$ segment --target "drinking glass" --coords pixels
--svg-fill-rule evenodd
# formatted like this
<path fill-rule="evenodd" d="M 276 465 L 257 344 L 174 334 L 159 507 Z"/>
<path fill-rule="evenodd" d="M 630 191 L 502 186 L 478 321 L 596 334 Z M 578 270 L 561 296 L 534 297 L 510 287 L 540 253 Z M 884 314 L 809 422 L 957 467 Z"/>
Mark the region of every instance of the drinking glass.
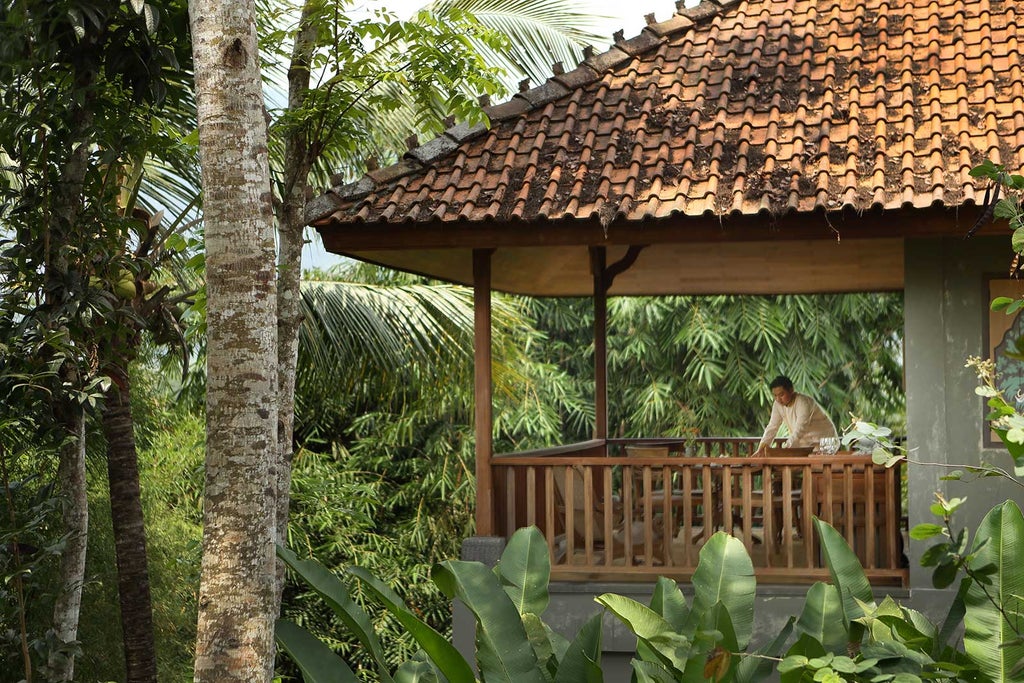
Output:
<path fill-rule="evenodd" d="M 832 455 L 836 454 L 840 446 L 840 439 L 837 437 L 827 437 L 820 439 L 819 448 L 822 453 L 826 455 Z"/>

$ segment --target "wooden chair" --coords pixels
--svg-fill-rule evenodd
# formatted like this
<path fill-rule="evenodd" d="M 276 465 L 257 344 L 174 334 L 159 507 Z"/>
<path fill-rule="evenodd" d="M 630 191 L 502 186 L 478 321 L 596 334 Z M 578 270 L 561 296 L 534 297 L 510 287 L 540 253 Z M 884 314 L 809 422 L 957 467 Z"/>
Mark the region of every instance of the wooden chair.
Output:
<path fill-rule="evenodd" d="M 605 500 L 602 469 L 594 468 L 599 476 L 593 476 L 588 488 L 583 466 L 555 466 L 553 472 L 556 494 L 556 508 L 566 541 L 571 535 L 573 542 L 573 551 L 581 549 L 587 556 L 587 563 L 610 564 L 617 559 L 627 559 L 629 566 L 646 557 L 648 535 L 651 540 L 653 558 L 665 562 L 664 536 L 660 524 L 645 525 L 642 520 L 637 520 L 632 511 L 626 511 L 621 496 L 613 495 L 609 500 Z M 592 547 L 587 549 L 586 520 L 589 516 Z M 575 564 L 575 558 L 570 556 L 566 542 L 566 563 Z M 566 470 L 571 471 L 571 477 L 566 477 Z"/>
<path fill-rule="evenodd" d="M 662 530 L 669 542 L 683 525 L 688 525 L 688 529 L 704 524 L 704 493 L 703 488 L 690 486 L 689 494 L 681 488 L 673 475 L 669 477 L 670 486 L 666 487 L 662 468 L 656 468 L 651 473 L 651 496 L 655 513 L 660 520 Z M 626 457 L 648 457 L 667 458 L 671 453 L 670 445 L 630 445 L 625 447 Z M 634 507 L 641 505 L 645 491 L 642 476 L 633 475 L 634 493 Z M 671 519 L 663 520 L 666 498 L 671 512 Z"/>
<path fill-rule="evenodd" d="M 784 508 L 787 502 L 783 494 L 783 482 L 781 473 L 773 473 L 771 486 L 772 494 L 772 513 L 775 524 L 775 540 L 776 546 L 781 545 L 785 531 L 782 524 Z M 791 489 L 788 498 L 792 520 L 798 537 L 802 537 L 804 504 L 801 473 L 796 471 L 791 481 Z M 766 457 L 802 457 L 810 455 L 814 449 L 810 447 L 795 447 L 791 448 L 775 447 L 765 448 Z"/>

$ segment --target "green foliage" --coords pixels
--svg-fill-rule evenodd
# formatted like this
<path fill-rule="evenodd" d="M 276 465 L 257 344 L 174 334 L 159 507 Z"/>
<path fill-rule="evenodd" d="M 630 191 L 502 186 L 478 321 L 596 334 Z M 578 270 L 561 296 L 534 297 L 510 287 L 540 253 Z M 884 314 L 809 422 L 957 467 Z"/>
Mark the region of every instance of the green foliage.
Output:
<path fill-rule="evenodd" d="M 543 537 L 535 527 L 515 532 L 496 567 L 492 570 L 477 562 L 447 561 L 434 566 L 433 580 L 447 597 L 460 599 L 475 617 L 477 625 L 477 665 L 482 681 L 564 681 L 601 680 L 599 664 L 601 635 L 599 615 L 588 622 L 570 644 L 555 634 L 540 620 L 548 602 L 547 588 L 550 575 L 550 560 Z M 350 568 L 348 574 L 411 633 L 421 649 L 396 668 L 394 680 L 405 680 L 414 673 L 449 681 L 469 683 L 475 680 L 471 667 L 448 641 L 413 612 L 389 585 L 361 568 Z M 382 680 L 390 680 L 367 615 L 349 596 L 349 589 L 334 575 L 313 560 L 300 560 L 288 550 L 279 549 L 279 555 L 293 572 L 319 594 L 373 654 Z M 328 675 L 333 671 L 345 681 L 352 671 L 330 651 L 298 633 L 296 625 L 282 621 L 278 627 L 278 639 L 304 672 L 312 672 L 306 681 L 323 680 L 312 675 Z"/>
<path fill-rule="evenodd" d="M 638 641 L 634 670 L 647 680 L 736 680 L 739 675 L 740 653 L 746 650 L 750 638 L 754 615 L 755 583 L 751 561 L 740 541 L 719 531 L 702 547 L 693 580 L 694 599 L 690 609 L 676 584 L 660 578 L 649 606 L 611 593 L 596 598 L 636 634 Z M 744 667 L 743 677 L 752 675 L 751 667 Z"/>
<path fill-rule="evenodd" d="M 45 675 L 48 658 L 78 653 L 77 642 L 64 646 L 55 642 L 49 630 L 48 608 L 52 607 L 54 569 L 64 545 L 59 516 L 60 499 L 54 495 L 49 475 L 50 465 L 44 451 L 30 445 L 33 431 L 31 423 L 21 420 L 4 420 L 0 425 L 0 657 L 9 664 L 9 673 L 0 671 L 0 681 L 18 680 L 25 676 L 22 648 L 27 648 L 31 669 Z"/>
<path fill-rule="evenodd" d="M 143 389 L 134 393 L 133 411 L 138 417 L 140 483 L 145 493 L 143 497 L 159 680 L 191 680 L 193 664 L 201 549 L 203 470 L 205 427 L 203 416 L 179 409 L 170 395 L 145 390 L 153 380 L 145 368 L 133 367 L 133 377 Z M 105 467 L 98 447 L 91 449 L 89 475 L 90 533 L 80 635 L 83 652 L 76 665 L 76 676 L 82 680 L 106 681 L 124 679 L 123 662 L 119 645 L 121 639 L 113 542 Z"/>
<path fill-rule="evenodd" d="M 750 560 L 739 540 L 718 532 L 702 549 L 693 582 L 694 598 L 690 607 L 674 582 L 659 578 L 649 606 L 612 593 L 596 599 L 638 637 L 633 668 L 638 681 L 714 680 L 719 681 L 759 681 L 776 661 L 782 682 L 822 681 L 1020 680 L 1021 637 L 1012 626 L 1019 621 L 1019 573 L 1009 570 L 1022 562 L 1024 518 L 1011 502 L 990 513 L 982 525 L 965 582 L 941 630 L 913 610 L 901 606 L 889 597 L 877 602 L 854 553 L 833 528 L 817 519 L 815 525 L 833 584 L 815 584 L 808 593 L 802 613 L 756 653 L 745 653 L 753 619 L 755 589 Z M 550 568 L 546 544 L 536 529 L 521 530 L 512 538 L 493 573 L 478 563 L 449 561 L 435 567 L 433 578 L 447 595 L 464 601 L 477 619 L 477 662 L 484 680 L 601 680 L 599 616 L 589 621 L 569 646 L 553 635 L 540 618 L 548 603 L 547 584 Z M 362 569 L 350 573 L 411 632 L 424 651 L 397 670 L 444 671 L 448 680 L 472 680 L 457 671 L 464 663 L 440 635 L 421 621 L 389 587 Z M 297 560 L 289 551 L 281 551 L 289 566 L 319 591 L 367 645 L 374 642 L 369 620 L 336 577 L 314 562 Z M 287 626 L 279 636 L 307 672 L 331 666 L 347 671 L 332 652 Z M 966 613 L 966 653 L 949 646 L 949 636 Z M 368 646 L 381 663 L 378 646 Z"/>
<path fill-rule="evenodd" d="M 901 613 L 884 603 L 877 608 L 862 600 L 855 601 L 865 616 L 857 621 L 877 638 L 876 629 L 893 628 L 901 638 L 896 645 L 884 638 L 874 649 L 863 648 L 861 653 L 902 657 L 909 662 L 901 672 L 905 677 L 922 673 L 965 680 L 1021 680 L 1024 676 L 1024 635 L 1020 628 L 1022 609 L 1019 565 L 1024 561 L 1024 517 L 1014 501 L 1007 501 L 991 510 L 978 526 L 973 545 L 967 528 L 956 529 L 952 520 L 966 499 L 945 497 L 937 492 L 930 510 L 941 522 L 917 524 L 909 534 L 916 540 L 937 539 L 921 556 L 921 565 L 934 567 L 932 581 L 935 588 L 947 588 L 960 578 L 960 585 L 944 622 L 938 630 L 919 615 L 905 610 Z M 891 443 L 888 432 L 871 424 L 858 422 L 846 439 L 851 440 L 867 436 L 877 443 L 873 456 L 874 462 L 890 465 L 906 457 L 904 449 Z M 975 368 L 982 383 L 978 394 L 987 396 L 998 420 L 1016 413 L 995 387 L 991 362 L 972 358 L 967 365 Z M 993 465 L 977 465 L 963 468 L 978 477 L 997 476 L 1016 481 L 1013 475 Z M 947 643 L 961 622 L 964 628 L 964 653 L 953 649 Z M 1015 460 L 1018 456 L 1003 429 L 1001 434 Z M 964 471 L 955 471 L 944 479 L 963 479 Z"/>
<path fill-rule="evenodd" d="M 539 85 L 551 74 L 551 63 L 577 64 L 584 45 L 606 40 L 593 31 L 597 18 L 570 0 L 550 0 L 544 3 L 500 0 L 446 0 L 427 4 L 406 20 L 385 9 L 372 12 L 342 11 L 330 3 L 302 2 L 305 19 L 317 30 L 310 67 L 314 80 L 302 106 L 273 112 L 278 116 L 271 130 L 272 147 L 281 148 L 280 140 L 291 132 L 300 130 L 312 147 L 315 170 L 322 181 L 341 169 L 351 178 L 361 172 L 368 156 L 385 162 L 397 161 L 411 132 L 424 141 L 434 137 L 454 120 L 471 124 L 486 122 L 476 98 L 481 95 L 501 97 L 526 75 Z M 286 10 L 276 6 L 265 14 L 269 27 L 261 33 L 261 46 L 269 58 L 269 68 L 292 61 L 290 32 L 282 28 L 292 21 Z M 278 175 L 282 193 L 296 180 Z"/>
<path fill-rule="evenodd" d="M 788 374 L 802 391 L 814 395 L 839 425 L 852 413 L 888 423 L 902 423 L 903 405 L 901 342 L 903 319 L 901 294 L 858 294 L 809 296 L 618 297 L 609 300 L 608 351 L 610 393 L 609 421 L 617 437 L 687 436 L 692 425 L 700 425 L 704 435 L 750 435 L 764 424 L 771 399 L 766 383 L 777 374 Z M 581 300 L 530 300 L 525 303 L 548 339 L 535 356 L 566 369 L 577 392 L 592 397 L 592 303 Z M 571 439 L 589 438 L 590 423 L 571 422 L 564 429 Z"/>
<path fill-rule="evenodd" d="M 1024 633 L 1021 628 L 1024 606 L 1024 572 L 1019 571 L 1024 558 L 1024 519 L 1018 506 L 1012 501 L 1006 501 L 989 512 L 979 525 L 972 553 L 966 567 L 969 583 L 964 599 L 966 608 L 964 641 L 966 652 L 985 674 L 994 680 L 1011 682 L 1024 680 Z"/>

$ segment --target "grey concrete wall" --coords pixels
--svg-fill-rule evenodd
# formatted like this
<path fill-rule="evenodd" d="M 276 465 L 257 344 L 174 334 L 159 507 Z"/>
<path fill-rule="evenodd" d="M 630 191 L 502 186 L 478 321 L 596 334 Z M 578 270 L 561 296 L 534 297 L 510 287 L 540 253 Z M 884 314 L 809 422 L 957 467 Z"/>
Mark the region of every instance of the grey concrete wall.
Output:
<path fill-rule="evenodd" d="M 984 448 L 983 400 L 973 392 L 978 383 L 974 371 L 964 366 L 968 355 L 985 356 L 983 331 L 988 313 L 988 298 L 984 288 L 985 275 L 1006 273 L 1012 254 L 1008 236 L 969 239 L 931 239 L 907 240 L 905 252 L 905 357 L 908 444 L 912 460 L 939 463 L 935 465 L 908 465 L 908 516 L 910 525 L 936 521 L 929 510 L 937 490 L 947 497 L 967 497 L 967 503 L 957 520 L 972 530 L 992 506 L 1008 498 L 1024 502 L 1020 488 L 1005 480 L 994 478 L 971 481 L 941 481 L 942 475 L 950 470 L 939 465 L 990 463 L 1005 467 L 1012 464 L 1004 448 Z M 932 543 L 911 541 L 909 549 L 913 603 L 926 609 L 937 601 L 948 605 L 948 600 L 931 592 L 931 570 L 920 566 L 920 556 Z"/>

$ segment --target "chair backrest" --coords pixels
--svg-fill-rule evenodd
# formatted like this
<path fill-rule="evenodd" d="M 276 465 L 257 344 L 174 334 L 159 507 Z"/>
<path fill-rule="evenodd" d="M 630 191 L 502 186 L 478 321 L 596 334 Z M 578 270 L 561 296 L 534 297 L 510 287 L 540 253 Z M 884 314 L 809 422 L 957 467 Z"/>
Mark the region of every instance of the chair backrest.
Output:
<path fill-rule="evenodd" d="M 655 445 L 630 445 L 625 447 L 625 453 L 627 457 L 668 457 L 670 453 L 670 447 L 667 445 Z M 657 468 L 652 470 L 651 483 L 652 489 L 657 490 L 663 489 L 663 477 L 661 468 Z M 633 482 L 635 490 L 635 495 L 641 496 L 643 492 L 643 487 L 642 476 L 634 471 L 633 476 Z"/>
<path fill-rule="evenodd" d="M 564 515 L 568 507 L 567 495 L 566 470 L 571 472 L 572 485 L 571 500 L 576 535 L 581 537 L 584 527 L 584 514 L 589 513 L 593 518 L 594 541 L 600 543 L 604 541 L 604 510 L 602 488 L 598 480 L 603 474 L 602 468 L 594 468 L 592 482 L 592 490 L 589 497 L 589 507 L 583 468 L 577 465 L 568 466 L 560 465 L 552 468 L 560 516 Z M 560 523 L 565 523 L 565 517 L 563 516 Z"/>

